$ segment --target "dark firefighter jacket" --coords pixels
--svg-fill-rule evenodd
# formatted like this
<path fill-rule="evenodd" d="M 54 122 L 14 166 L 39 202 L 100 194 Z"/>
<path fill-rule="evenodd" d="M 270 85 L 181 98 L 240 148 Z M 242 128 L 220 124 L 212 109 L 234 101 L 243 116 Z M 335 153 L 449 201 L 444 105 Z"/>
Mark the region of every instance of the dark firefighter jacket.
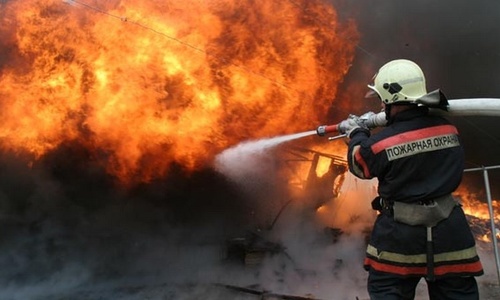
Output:
<path fill-rule="evenodd" d="M 371 136 L 369 130 L 357 129 L 351 134 L 348 153 L 349 170 L 356 176 L 363 179 L 378 178 L 378 196 L 387 201 L 398 201 L 415 204 L 452 193 L 460 184 L 464 168 L 464 153 L 459 138 L 457 129 L 444 118 L 429 115 L 427 107 L 416 107 L 399 113 L 379 132 Z M 428 272 L 426 262 L 426 228 L 422 226 L 413 226 L 394 221 L 390 213 L 382 213 L 377 216 L 368 246 L 365 261 L 365 268 L 405 276 L 425 276 Z M 434 266 L 433 274 L 437 277 L 453 276 L 482 275 L 483 269 L 475 249 L 475 241 L 461 207 L 456 206 L 448 218 L 438 223 L 432 230 Z"/>

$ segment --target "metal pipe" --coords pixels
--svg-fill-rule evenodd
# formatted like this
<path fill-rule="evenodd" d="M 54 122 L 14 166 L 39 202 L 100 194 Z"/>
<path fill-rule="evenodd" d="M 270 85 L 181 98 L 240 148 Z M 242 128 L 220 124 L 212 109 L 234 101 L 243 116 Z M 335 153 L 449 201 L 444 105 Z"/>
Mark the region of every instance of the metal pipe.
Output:
<path fill-rule="evenodd" d="M 347 134 L 341 134 L 333 137 L 329 137 L 328 140 L 331 141 L 337 139 L 342 138 L 347 136 Z"/>
<path fill-rule="evenodd" d="M 490 188 L 489 178 L 488 174 L 488 170 L 496 169 L 500 169 L 500 165 L 495 166 L 474 168 L 465 169 L 464 172 L 481 171 L 483 172 L 483 175 L 486 193 L 489 211 L 490 219 L 490 224 L 492 235 L 492 241 L 493 245 L 496 264 L 497 275 L 500 285 L 500 258 L 497 241 L 495 221 L 495 217 L 492 202 L 492 198 Z"/>
<path fill-rule="evenodd" d="M 464 172 L 479 171 L 487 170 L 500 169 L 500 165 L 496 165 L 498 166 L 481 167 L 477 168 L 473 168 L 465 169 Z"/>
<path fill-rule="evenodd" d="M 492 202 L 488 172 L 489 171 L 484 168 L 483 169 L 483 173 L 484 179 L 487 198 L 489 208 L 490 220 L 492 239 L 495 257 L 496 263 L 498 280 L 500 285 L 500 258 L 498 250 L 497 238 L 496 233 L 496 228 L 494 220 L 494 212 Z"/>

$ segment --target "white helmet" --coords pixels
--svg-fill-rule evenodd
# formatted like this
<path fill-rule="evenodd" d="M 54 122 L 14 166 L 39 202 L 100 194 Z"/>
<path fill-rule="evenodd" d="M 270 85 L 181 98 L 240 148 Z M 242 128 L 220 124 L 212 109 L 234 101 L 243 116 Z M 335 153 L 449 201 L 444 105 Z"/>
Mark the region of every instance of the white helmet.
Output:
<path fill-rule="evenodd" d="M 383 102 L 387 104 L 391 104 L 397 102 L 412 102 L 427 94 L 424 74 L 420 67 L 415 63 L 409 60 L 403 59 L 398 59 L 387 63 L 381 67 L 374 77 L 374 84 L 367 87 L 372 90 L 367 94 L 367 98 L 378 95 Z"/>

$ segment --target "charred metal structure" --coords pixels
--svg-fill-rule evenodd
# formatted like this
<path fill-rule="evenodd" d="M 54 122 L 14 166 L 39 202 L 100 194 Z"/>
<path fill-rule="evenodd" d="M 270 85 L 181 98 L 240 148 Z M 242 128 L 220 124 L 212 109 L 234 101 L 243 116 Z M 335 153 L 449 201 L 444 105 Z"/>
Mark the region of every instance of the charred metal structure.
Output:
<path fill-rule="evenodd" d="M 281 254 L 289 257 L 284 246 L 278 241 L 274 241 L 268 237 L 269 233 L 274 227 L 289 206 L 294 201 L 299 201 L 304 204 L 303 209 L 309 212 L 313 212 L 323 205 L 337 197 L 344 182 L 345 175 L 348 169 L 346 160 L 339 156 L 310 149 L 304 148 L 293 148 L 287 151 L 285 162 L 291 174 L 297 177 L 295 188 L 301 190 L 298 197 L 301 199 L 291 199 L 283 204 L 267 228 L 259 228 L 245 233 L 240 236 L 229 238 L 225 243 L 225 249 L 223 255 L 225 260 L 241 263 L 245 265 L 255 265 L 260 264 L 266 255 L 274 255 Z M 324 232 L 333 243 L 337 242 L 339 238 L 343 233 L 342 228 L 337 228 L 325 227 Z M 308 169 L 306 178 L 302 178 L 301 174 L 296 171 L 296 164 L 308 164 Z M 317 175 L 317 170 L 321 160 L 325 160 L 328 164 L 328 171 L 320 176 Z"/>

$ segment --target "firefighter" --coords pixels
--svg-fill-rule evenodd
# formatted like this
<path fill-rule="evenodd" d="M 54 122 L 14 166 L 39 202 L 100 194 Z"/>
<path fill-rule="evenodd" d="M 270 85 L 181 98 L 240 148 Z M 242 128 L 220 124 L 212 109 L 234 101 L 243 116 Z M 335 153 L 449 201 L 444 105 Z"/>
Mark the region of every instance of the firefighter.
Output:
<path fill-rule="evenodd" d="M 424 73 L 416 63 L 405 59 L 397 59 L 384 64 L 374 77 L 374 83 L 367 86 L 370 90 L 366 97 L 378 97 L 386 114 L 387 125 L 373 136 L 358 116 L 351 116 L 339 124 L 339 129 L 349 137 L 348 162 L 350 172 L 362 179 L 378 178 L 378 197 L 373 200 L 372 207 L 380 212 L 374 224 L 366 252 L 364 267 L 368 272 L 367 287 L 371 300 L 414 299 L 416 287 L 422 277 L 426 280 L 430 299 L 480 299 L 475 276 L 483 275 L 483 269 L 476 251 L 474 238 L 461 206 L 451 194 L 461 182 L 464 166 L 464 152 L 456 127 L 444 118 L 429 113 L 429 108 L 416 103 L 419 98 L 437 95 L 445 96 L 441 93 L 427 93 Z"/>

